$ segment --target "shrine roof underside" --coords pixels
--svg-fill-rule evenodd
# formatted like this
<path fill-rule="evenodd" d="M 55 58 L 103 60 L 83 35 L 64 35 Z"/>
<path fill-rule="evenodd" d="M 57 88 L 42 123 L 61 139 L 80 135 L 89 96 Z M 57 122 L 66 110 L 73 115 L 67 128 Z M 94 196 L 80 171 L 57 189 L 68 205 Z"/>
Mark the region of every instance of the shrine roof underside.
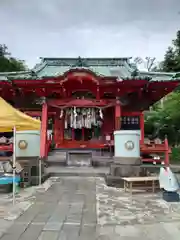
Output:
<path fill-rule="evenodd" d="M 39 98 L 56 99 L 61 102 L 56 102 L 57 105 L 68 105 L 64 103 L 68 100 L 70 105 L 72 104 L 71 99 L 77 97 L 79 98 L 80 92 L 84 94 L 87 99 L 90 95 L 85 94 L 91 94 L 92 98 L 104 101 L 103 104 L 109 106 L 115 103 L 116 99 L 119 99 L 126 110 L 144 110 L 156 102 L 179 86 L 180 73 L 152 72 L 147 72 L 139 71 L 135 65 L 131 64 L 130 58 L 42 58 L 40 64 L 36 65 L 31 71 L 0 73 L 0 96 L 9 101 L 19 97 L 21 103 L 32 96 L 32 99 Z M 97 104 L 94 99 L 91 104 L 87 102 L 82 103 L 86 105 Z M 111 99 L 110 103 L 107 103 L 107 99 Z M 78 101 L 77 105 L 81 105 Z"/>

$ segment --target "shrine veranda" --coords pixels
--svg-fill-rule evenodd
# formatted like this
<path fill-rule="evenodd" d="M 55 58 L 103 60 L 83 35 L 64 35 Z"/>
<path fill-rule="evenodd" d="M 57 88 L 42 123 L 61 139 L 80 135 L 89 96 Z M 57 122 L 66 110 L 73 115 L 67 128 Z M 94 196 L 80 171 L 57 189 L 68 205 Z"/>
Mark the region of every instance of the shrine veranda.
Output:
<path fill-rule="evenodd" d="M 114 146 L 114 138 L 113 134 L 115 130 L 139 130 L 141 135 L 140 147 L 142 153 L 147 154 L 155 152 L 160 152 L 165 153 L 165 161 L 168 157 L 169 149 L 167 139 L 163 142 L 153 142 L 145 140 L 144 131 L 144 111 L 148 110 L 150 106 L 174 90 L 179 84 L 178 74 L 174 73 L 152 72 L 144 72 L 140 71 L 131 63 L 130 58 L 82 58 L 42 58 L 40 63 L 35 66 L 32 70 L 28 71 L 18 72 L 0 73 L 0 96 L 17 108 L 29 115 L 33 117 L 40 118 L 42 122 L 41 137 L 41 156 L 46 158 L 48 154 L 51 144 L 56 149 L 108 149 Z M 48 129 L 52 131 L 51 138 L 47 133 Z M 10 146 L 1 146 L 1 149 L 10 148 Z"/>

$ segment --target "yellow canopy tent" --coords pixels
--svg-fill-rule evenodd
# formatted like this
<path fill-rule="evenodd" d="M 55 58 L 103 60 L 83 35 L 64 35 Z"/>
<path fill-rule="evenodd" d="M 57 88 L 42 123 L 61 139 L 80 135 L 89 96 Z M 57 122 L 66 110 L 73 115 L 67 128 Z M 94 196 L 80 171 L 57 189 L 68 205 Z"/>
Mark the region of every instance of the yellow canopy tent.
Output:
<path fill-rule="evenodd" d="M 0 96 L 0 132 L 12 132 L 14 127 L 16 127 L 16 131 L 36 130 L 40 130 L 41 124 L 41 122 L 40 121 L 29 116 L 25 114 L 14 108 L 9 104 L 2 98 Z"/>
<path fill-rule="evenodd" d="M 34 119 L 31 117 L 25 114 L 14 108 L 3 99 L 0 96 L 0 132 L 13 132 L 14 136 L 13 147 L 13 204 L 15 204 L 15 185 L 16 163 L 16 131 L 36 130 L 40 130 L 41 124 L 42 123 L 38 120 Z"/>

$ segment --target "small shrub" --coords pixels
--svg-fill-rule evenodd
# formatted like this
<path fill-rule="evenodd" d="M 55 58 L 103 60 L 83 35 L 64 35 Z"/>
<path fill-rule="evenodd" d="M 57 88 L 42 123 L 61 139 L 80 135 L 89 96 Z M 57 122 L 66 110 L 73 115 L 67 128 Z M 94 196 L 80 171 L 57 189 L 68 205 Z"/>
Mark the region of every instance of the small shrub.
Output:
<path fill-rule="evenodd" d="M 172 153 L 170 155 L 170 161 L 173 162 L 179 162 L 180 164 L 180 147 L 174 147 L 170 150 L 172 150 Z"/>

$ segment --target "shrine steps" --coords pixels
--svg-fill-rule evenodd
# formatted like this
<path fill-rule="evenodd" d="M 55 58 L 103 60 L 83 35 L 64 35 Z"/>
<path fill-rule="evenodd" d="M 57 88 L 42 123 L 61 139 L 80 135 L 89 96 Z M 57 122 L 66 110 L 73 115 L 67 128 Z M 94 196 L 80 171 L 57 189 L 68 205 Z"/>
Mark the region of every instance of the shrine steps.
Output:
<path fill-rule="evenodd" d="M 98 177 L 104 177 L 108 174 L 109 170 L 109 168 L 107 167 L 101 167 L 97 168 L 89 167 L 72 167 L 54 166 L 49 166 L 47 170 L 50 176 L 63 177 Z"/>
<path fill-rule="evenodd" d="M 79 149 L 75 148 L 77 149 L 55 149 L 49 153 L 47 161 L 48 166 L 75 166 L 73 165 L 79 166 L 91 166 L 96 167 L 109 166 L 113 161 L 113 157 L 108 153 L 102 153 L 101 151 L 92 149 Z M 71 160 L 70 163 L 68 161 L 70 158 L 75 160 L 74 165 Z M 76 165 L 77 162 L 79 162 L 79 165 L 78 164 Z"/>
<path fill-rule="evenodd" d="M 54 150 L 50 152 L 49 151 L 48 157 L 46 163 L 47 161 L 48 166 L 66 166 L 66 152 Z"/>

